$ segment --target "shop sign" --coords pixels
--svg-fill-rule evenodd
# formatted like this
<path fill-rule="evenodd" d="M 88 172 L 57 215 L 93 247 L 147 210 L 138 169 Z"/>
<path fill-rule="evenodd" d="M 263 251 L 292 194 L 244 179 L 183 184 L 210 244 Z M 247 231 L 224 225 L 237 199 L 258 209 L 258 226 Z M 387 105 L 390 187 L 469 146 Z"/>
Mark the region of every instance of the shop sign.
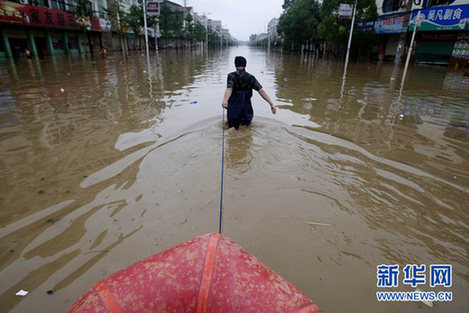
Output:
<path fill-rule="evenodd" d="M 150 16 L 159 16 L 160 14 L 160 3 L 158 2 L 148 2 L 147 5 L 147 14 Z"/>
<path fill-rule="evenodd" d="M 22 25 L 42 27 L 66 29 L 77 29 L 79 25 L 91 30 L 102 30 L 98 19 L 94 18 L 90 21 L 89 17 L 79 18 L 72 14 L 64 11 L 28 5 L 6 1 L 0 1 L 0 23 L 4 23 Z"/>
<path fill-rule="evenodd" d="M 395 14 L 379 16 L 374 25 L 375 33 L 379 34 L 394 33 L 398 33 L 405 32 L 406 30 L 403 26 L 405 15 L 404 13 L 398 13 L 400 14 Z"/>
<path fill-rule="evenodd" d="M 353 7 L 351 4 L 347 4 L 341 3 L 339 7 L 339 18 L 344 19 L 350 19 L 352 16 L 353 11 Z"/>
<path fill-rule="evenodd" d="M 358 27 L 362 28 L 363 32 L 364 31 L 374 30 L 375 25 L 375 21 L 366 21 L 363 19 L 362 19 L 358 21 L 357 24 Z"/>
<path fill-rule="evenodd" d="M 469 60 L 469 40 L 460 40 L 456 42 L 451 56 L 462 59 Z"/>
<path fill-rule="evenodd" d="M 420 14 L 423 18 L 421 24 L 418 28 L 418 30 L 426 31 L 449 30 L 464 30 L 469 20 L 469 4 L 462 5 L 439 6 L 432 7 L 422 10 Z M 417 14 L 418 13 L 413 11 L 409 25 L 409 31 L 413 31 Z"/>
<path fill-rule="evenodd" d="M 108 20 L 104 18 L 99 18 L 99 20 L 100 26 L 103 31 L 110 32 L 111 30 L 111 21 Z"/>

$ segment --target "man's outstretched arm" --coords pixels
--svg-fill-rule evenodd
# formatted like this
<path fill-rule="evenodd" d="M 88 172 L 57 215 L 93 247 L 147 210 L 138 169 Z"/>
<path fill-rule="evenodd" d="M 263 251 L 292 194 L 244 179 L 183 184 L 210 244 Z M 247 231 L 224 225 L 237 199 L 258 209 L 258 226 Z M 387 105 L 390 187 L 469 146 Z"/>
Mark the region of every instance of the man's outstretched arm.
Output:
<path fill-rule="evenodd" d="M 222 107 L 227 108 L 228 108 L 228 101 L 232 94 L 233 89 L 231 88 L 226 88 L 224 96 L 222 103 Z"/>
<path fill-rule="evenodd" d="M 264 90 L 265 89 L 260 89 L 258 92 L 264 100 L 270 104 L 271 110 L 273 114 L 276 114 L 276 108 L 270 98 Z"/>

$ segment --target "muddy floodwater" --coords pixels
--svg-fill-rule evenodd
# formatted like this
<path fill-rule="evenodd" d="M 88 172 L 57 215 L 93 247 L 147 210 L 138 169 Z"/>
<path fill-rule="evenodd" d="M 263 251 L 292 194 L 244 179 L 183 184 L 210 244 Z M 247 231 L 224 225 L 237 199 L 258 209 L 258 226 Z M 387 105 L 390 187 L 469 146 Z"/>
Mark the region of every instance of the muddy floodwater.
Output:
<path fill-rule="evenodd" d="M 138 54 L 124 61 L 117 53 L 107 59 L 85 59 L 78 56 L 0 62 L 0 311 L 19 313 L 65 312 L 93 283 L 133 263 L 200 234 L 218 231 L 222 145 L 222 99 L 228 72 L 233 71 L 233 58 L 243 54 L 248 60 L 247 71 L 255 75 L 278 107 L 276 116 L 256 92 L 253 98 L 255 116 L 251 126 L 225 130 L 225 163 L 223 232 L 281 275 L 303 290 L 325 312 L 469 312 L 469 75 L 443 67 L 411 66 L 405 85 L 401 88 L 402 69 L 387 63 L 350 63 L 345 78 L 343 62 L 318 60 L 294 54 L 239 47 L 214 51 L 162 51 L 147 58 Z M 404 284 L 402 270 L 406 264 L 426 264 L 427 283 L 418 287 L 425 291 L 452 291 L 453 302 L 433 302 L 433 309 L 421 302 L 377 302 L 376 291 L 411 291 L 416 289 Z M 452 264 L 452 287 L 429 287 L 430 264 Z M 400 265 L 399 287 L 377 288 L 377 265 Z M 22 289 L 30 292 L 24 297 L 14 295 Z"/>

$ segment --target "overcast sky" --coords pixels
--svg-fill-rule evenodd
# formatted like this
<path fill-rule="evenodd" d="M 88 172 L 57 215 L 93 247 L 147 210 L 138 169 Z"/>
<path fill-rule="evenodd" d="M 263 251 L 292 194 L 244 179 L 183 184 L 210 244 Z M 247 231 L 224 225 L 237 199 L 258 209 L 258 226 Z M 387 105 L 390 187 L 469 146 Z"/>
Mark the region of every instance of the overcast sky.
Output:
<path fill-rule="evenodd" d="M 222 26 L 229 29 L 231 35 L 237 39 L 242 40 L 248 40 L 250 35 L 265 32 L 269 21 L 275 17 L 279 17 L 282 12 L 282 8 L 283 0 L 187 0 L 187 6 L 193 7 L 195 12 L 200 13 L 212 13 L 207 15 L 209 19 L 222 20 Z M 183 6 L 184 0 L 170 0 Z"/>

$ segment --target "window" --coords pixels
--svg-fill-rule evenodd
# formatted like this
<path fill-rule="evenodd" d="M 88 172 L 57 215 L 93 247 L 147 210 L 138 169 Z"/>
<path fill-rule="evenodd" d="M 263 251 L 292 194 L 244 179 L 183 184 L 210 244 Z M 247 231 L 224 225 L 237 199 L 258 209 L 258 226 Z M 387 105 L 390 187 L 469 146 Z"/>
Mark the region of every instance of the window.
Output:
<path fill-rule="evenodd" d="M 423 8 L 428 8 L 433 6 L 446 5 L 452 4 L 455 0 L 424 0 L 423 3 Z"/>
<path fill-rule="evenodd" d="M 384 0 L 382 9 L 383 13 L 386 13 L 396 11 L 400 8 L 401 0 Z"/>

